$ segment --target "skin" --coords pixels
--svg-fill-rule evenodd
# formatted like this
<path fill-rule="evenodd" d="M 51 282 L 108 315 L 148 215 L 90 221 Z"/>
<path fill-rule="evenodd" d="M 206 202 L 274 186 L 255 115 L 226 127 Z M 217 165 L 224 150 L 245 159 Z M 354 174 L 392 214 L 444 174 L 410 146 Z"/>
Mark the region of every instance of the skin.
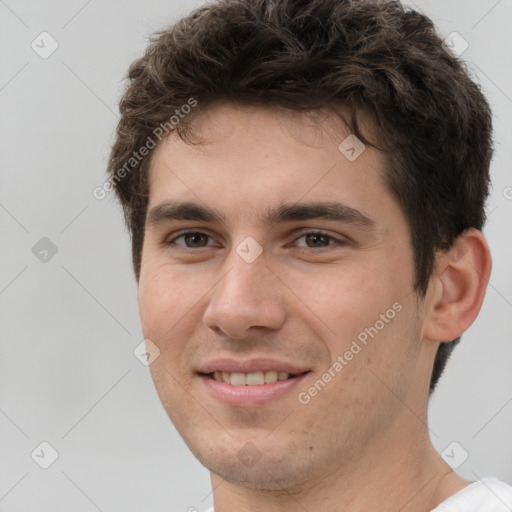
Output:
<path fill-rule="evenodd" d="M 454 339 L 468 328 L 480 310 L 491 269 L 491 258 L 483 235 L 473 228 L 462 234 L 449 252 L 439 254 L 425 300 L 420 300 L 413 290 L 414 272 L 409 226 L 401 210 L 384 185 L 385 161 L 383 155 L 369 147 L 354 161 L 347 160 L 337 146 L 348 134 L 336 116 L 324 111 L 321 126 L 311 117 L 274 108 L 246 107 L 219 102 L 193 120 L 192 130 L 207 144 L 189 145 L 173 135 L 156 147 L 150 164 L 150 195 L 148 212 L 166 200 L 193 201 L 222 212 L 226 222 L 171 220 L 146 226 L 138 298 L 143 335 L 160 348 L 160 355 L 149 367 L 162 404 L 191 451 L 211 472 L 215 511 L 339 511 L 342 502 L 344 511 L 428 511 L 468 484 L 447 466 L 431 444 L 427 424 L 428 386 L 438 343 Z M 208 360 L 229 356 L 241 359 L 267 355 L 311 369 L 297 389 L 265 405 L 246 407 L 229 406 L 210 394 L 195 371 Z M 267 226 L 259 217 L 281 202 L 340 201 L 362 212 L 376 222 L 373 232 L 357 226 L 327 219 L 295 220 Z M 403 307 L 333 379 L 305 405 L 299 402 L 296 394 L 311 387 L 351 345 L 361 331 L 372 325 L 397 301 Z M 235 250 L 248 235 L 262 246 L 264 252 L 249 265 Z M 249 468 L 238 453 L 249 441 L 261 458 Z M 303 231 L 323 230 L 332 238 L 309 239 Z M 184 229 L 205 234 L 199 238 L 175 237 Z"/>

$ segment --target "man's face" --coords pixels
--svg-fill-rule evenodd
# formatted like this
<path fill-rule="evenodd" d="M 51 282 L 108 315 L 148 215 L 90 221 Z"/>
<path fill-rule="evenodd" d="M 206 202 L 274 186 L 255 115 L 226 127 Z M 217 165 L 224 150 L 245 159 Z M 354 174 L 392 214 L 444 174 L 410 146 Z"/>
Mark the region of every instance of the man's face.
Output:
<path fill-rule="evenodd" d="M 412 290 L 414 274 L 409 228 L 400 208 L 383 184 L 384 163 L 381 154 L 367 146 L 359 157 L 350 140 L 340 150 L 338 146 L 347 136 L 333 114 L 323 119 L 324 130 L 302 114 L 286 114 L 281 110 L 217 105 L 195 120 L 195 132 L 208 144 L 188 145 L 174 135 L 156 148 L 150 168 L 150 196 L 138 296 L 143 335 L 160 349 L 160 355 L 151 365 L 152 376 L 165 409 L 192 452 L 209 469 L 229 481 L 266 489 L 297 485 L 350 466 L 353 460 L 369 452 L 380 453 L 399 445 L 404 436 L 420 430 L 434 352 L 425 352 L 422 336 L 424 313 Z M 212 210 L 219 218 L 198 215 L 198 209 Z M 184 203 L 194 203 L 196 208 L 174 208 Z M 328 202 L 334 215 L 322 215 Z"/>

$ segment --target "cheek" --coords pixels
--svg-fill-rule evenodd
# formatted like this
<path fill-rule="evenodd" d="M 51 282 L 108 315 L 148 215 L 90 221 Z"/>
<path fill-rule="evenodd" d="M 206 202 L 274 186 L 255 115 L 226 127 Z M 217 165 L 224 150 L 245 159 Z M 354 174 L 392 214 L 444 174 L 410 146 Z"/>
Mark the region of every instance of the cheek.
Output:
<path fill-rule="evenodd" d="M 190 324 L 197 325 L 197 321 L 194 317 L 200 307 L 204 306 L 204 301 L 208 299 L 207 292 L 212 287 L 207 277 L 199 272 L 188 269 L 167 264 L 160 264 L 152 267 L 148 266 L 142 270 L 139 283 L 138 298 L 139 315 L 143 331 L 145 336 L 158 342 L 163 349 L 172 339 L 174 344 L 191 330 Z"/>
<path fill-rule="evenodd" d="M 160 310 L 166 306 L 162 302 L 161 292 L 153 279 L 148 278 L 148 276 L 141 273 L 138 291 L 138 305 L 141 324 L 145 337 L 151 337 L 149 333 L 151 331 L 157 326 L 162 316 Z"/>
<path fill-rule="evenodd" d="M 144 333 L 162 334 L 163 329 L 168 328 L 174 323 L 175 317 L 182 314 L 180 305 L 183 306 L 183 302 L 178 299 L 180 286 L 164 268 L 154 267 L 146 267 L 142 270 L 139 282 L 138 297 L 138 305 L 141 322 Z"/>
<path fill-rule="evenodd" d="M 340 384 L 350 385 L 350 381 L 358 381 L 361 386 L 366 380 L 368 385 L 373 385 L 376 378 L 368 369 L 372 369 L 378 374 L 389 375 L 392 379 L 401 358 L 406 358 L 406 351 L 413 333 L 413 328 L 410 324 L 411 304 L 405 300 L 407 293 L 398 278 L 393 280 L 388 276 L 395 275 L 388 272 L 384 274 L 375 266 L 366 267 L 353 265 L 349 271 L 321 279 L 316 294 L 316 303 L 312 308 L 318 317 L 330 328 L 325 340 L 332 362 L 340 356 L 344 359 L 343 379 L 339 379 Z"/>
<path fill-rule="evenodd" d="M 332 271 L 315 277 L 314 286 L 302 286 L 301 296 L 306 298 L 305 302 L 317 314 L 319 318 L 327 324 L 340 340 L 355 335 L 369 325 L 374 323 L 382 313 L 392 305 L 393 290 L 379 276 L 374 267 L 347 263 L 343 269 L 337 268 Z"/>

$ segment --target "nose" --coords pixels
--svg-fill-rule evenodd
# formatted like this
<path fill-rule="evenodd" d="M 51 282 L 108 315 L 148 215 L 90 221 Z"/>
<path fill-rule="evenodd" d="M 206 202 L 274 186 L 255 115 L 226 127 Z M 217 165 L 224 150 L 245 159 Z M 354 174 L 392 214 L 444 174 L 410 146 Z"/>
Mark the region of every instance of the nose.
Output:
<path fill-rule="evenodd" d="M 284 290 L 284 285 L 267 266 L 263 254 L 250 264 L 245 261 L 234 251 L 226 265 L 227 270 L 214 288 L 203 318 L 205 325 L 217 333 L 235 339 L 243 339 L 250 335 L 250 330 L 255 328 L 277 330 L 283 325 L 286 316 Z"/>

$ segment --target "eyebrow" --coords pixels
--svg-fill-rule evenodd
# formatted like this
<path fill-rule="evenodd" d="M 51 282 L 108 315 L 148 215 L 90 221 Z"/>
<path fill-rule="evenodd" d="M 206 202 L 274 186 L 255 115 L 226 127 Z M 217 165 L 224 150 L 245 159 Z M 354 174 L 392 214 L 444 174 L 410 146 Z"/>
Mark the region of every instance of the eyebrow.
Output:
<path fill-rule="evenodd" d="M 369 232 L 376 228 L 376 222 L 362 212 L 343 203 L 330 202 L 283 203 L 272 209 L 268 209 L 262 219 L 268 227 L 278 223 L 302 220 L 313 220 L 318 219 L 331 220 L 355 226 Z M 154 207 L 148 212 L 146 220 L 146 227 L 154 228 L 163 223 L 175 220 L 183 220 L 227 224 L 225 215 L 218 211 L 209 207 L 192 202 L 180 202 L 167 200 Z"/>

